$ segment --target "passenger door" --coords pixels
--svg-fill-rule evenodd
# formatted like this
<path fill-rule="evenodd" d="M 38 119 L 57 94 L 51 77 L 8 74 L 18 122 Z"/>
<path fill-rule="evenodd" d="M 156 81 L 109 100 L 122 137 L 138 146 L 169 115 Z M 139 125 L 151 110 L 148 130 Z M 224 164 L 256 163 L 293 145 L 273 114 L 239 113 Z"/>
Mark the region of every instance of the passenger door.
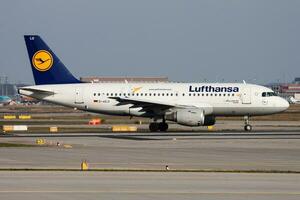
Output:
<path fill-rule="evenodd" d="M 75 104 L 84 104 L 83 93 L 83 88 L 76 88 L 75 91 Z"/>
<path fill-rule="evenodd" d="M 246 87 L 248 86 L 244 87 L 241 95 L 242 100 L 242 104 L 251 104 L 251 87 Z"/>

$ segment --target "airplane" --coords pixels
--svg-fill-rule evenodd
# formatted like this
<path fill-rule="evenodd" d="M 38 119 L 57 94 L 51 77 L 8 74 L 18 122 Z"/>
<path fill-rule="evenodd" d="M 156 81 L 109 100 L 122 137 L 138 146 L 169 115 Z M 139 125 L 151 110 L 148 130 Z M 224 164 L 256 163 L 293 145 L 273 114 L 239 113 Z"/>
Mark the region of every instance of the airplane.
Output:
<path fill-rule="evenodd" d="M 60 60 L 41 38 L 39 35 L 25 35 L 24 37 L 35 82 L 36 85 L 23 87 L 18 89 L 19 94 L 35 98 L 41 100 L 85 111 L 103 114 L 125 116 L 136 116 L 150 118 L 154 121 L 149 124 L 149 128 L 151 132 L 161 131 L 164 132 L 168 130 L 168 121 L 172 121 L 184 126 L 207 126 L 214 125 L 218 116 L 244 116 L 245 123 L 244 128 L 245 131 L 251 131 L 252 127 L 249 120 L 251 116 L 266 115 L 283 112 L 289 107 L 289 103 L 284 99 L 276 95 L 276 93 L 270 89 L 259 85 L 245 83 L 175 83 L 171 82 L 163 83 L 134 83 L 126 81 L 123 83 L 83 83 L 73 76 Z"/>
<path fill-rule="evenodd" d="M 295 98 L 291 96 L 289 99 L 289 101 L 293 104 L 300 104 L 300 100 L 296 99 Z"/>
<path fill-rule="evenodd" d="M 0 105 L 9 105 L 12 101 L 12 99 L 10 97 L 6 96 L 0 96 Z"/>

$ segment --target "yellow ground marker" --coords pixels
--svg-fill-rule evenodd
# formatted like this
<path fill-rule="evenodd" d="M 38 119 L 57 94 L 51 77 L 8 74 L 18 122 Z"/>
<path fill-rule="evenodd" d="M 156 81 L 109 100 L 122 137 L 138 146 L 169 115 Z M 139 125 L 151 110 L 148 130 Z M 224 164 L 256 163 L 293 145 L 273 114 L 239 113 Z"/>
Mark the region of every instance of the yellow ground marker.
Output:
<path fill-rule="evenodd" d="M 58 127 L 50 127 L 49 130 L 51 132 L 58 132 Z"/>
<path fill-rule="evenodd" d="M 81 170 L 84 171 L 88 170 L 89 168 L 87 161 L 86 160 L 82 162 L 81 165 Z"/>
<path fill-rule="evenodd" d="M 112 131 L 115 132 L 135 132 L 137 131 L 137 127 L 135 126 L 118 125 L 117 125 L 116 126 L 112 126 Z"/>
<path fill-rule="evenodd" d="M 16 119 L 16 115 L 4 115 L 3 118 L 8 120 L 15 119 Z"/>
<path fill-rule="evenodd" d="M 44 139 L 38 138 L 40 139 L 36 139 L 36 144 L 40 145 L 44 145 L 46 143 L 45 139 Z"/>
<path fill-rule="evenodd" d="M 26 120 L 31 119 L 31 115 L 19 115 L 19 119 Z"/>

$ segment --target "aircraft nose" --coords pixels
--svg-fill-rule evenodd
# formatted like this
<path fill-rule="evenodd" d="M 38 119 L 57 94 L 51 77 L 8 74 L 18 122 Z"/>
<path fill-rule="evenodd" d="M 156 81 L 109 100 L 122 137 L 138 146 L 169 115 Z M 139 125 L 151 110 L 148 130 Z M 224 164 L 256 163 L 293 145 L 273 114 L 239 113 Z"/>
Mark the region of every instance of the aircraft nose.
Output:
<path fill-rule="evenodd" d="M 288 109 L 290 105 L 288 101 L 282 98 L 281 97 L 280 106 L 282 109 L 282 111 L 284 111 Z"/>

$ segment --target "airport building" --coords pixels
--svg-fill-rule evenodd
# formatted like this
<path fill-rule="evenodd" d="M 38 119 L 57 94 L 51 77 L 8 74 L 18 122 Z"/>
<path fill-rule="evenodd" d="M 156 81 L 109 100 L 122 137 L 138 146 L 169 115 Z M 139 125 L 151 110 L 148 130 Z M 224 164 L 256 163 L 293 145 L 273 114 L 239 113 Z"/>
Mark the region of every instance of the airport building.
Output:
<path fill-rule="evenodd" d="M 5 96 L 14 97 L 17 93 L 17 86 L 14 84 L 5 83 L 1 83 L 0 86 L 0 96 Z"/>
<path fill-rule="evenodd" d="M 269 87 L 281 96 L 286 97 L 290 97 L 292 96 L 297 99 L 300 99 L 300 77 L 296 77 L 292 83 L 279 83 L 269 84 Z"/>

